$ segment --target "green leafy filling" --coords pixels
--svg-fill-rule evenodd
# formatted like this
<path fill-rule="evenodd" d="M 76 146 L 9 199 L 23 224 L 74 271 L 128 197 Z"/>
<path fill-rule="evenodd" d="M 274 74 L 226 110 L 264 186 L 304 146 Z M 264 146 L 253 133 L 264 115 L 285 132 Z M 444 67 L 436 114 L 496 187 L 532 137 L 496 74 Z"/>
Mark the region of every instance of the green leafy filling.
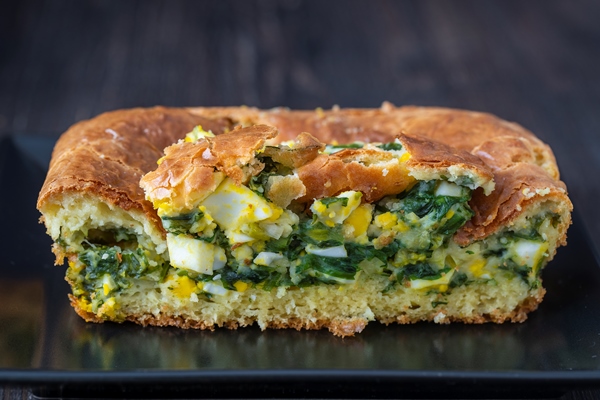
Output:
<path fill-rule="evenodd" d="M 248 187 L 253 191 L 262 197 L 265 197 L 265 190 L 266 190 L 269 178 L 276 175 L 281 176 L 287 175 L 291 173 L 291 169 L 273 160 L 271 157 L 259 155 L 259 159 L 264 165 L 263 170 L 258 174 L 251 177 L 248 183 Z"/>
<path fill-rule="evenodd" d="M 175 234 L 188 234 L 193 224 L 200 221 L 204 215 L 200 210 L 196 210 L 189 213 L 172 216 L 165 216 L 161 217 L 163 226 L 168 232 Z"/>
<path fill-rule="evenodd" d="M 102 292 L 102 281 L 105 275 L 109 275 L 117 286 L 117 290 L 129 288 L 132 284 L 132 279 L 140 279 L 148 276 L 154 274 L 156 280 L 163 280 L 169 267 L 167 263 L 153 267 L 149 262 L 146 254 L 144 250 L 140 248 L 134 250 L 124 249 L 117 246 L 108 247 L 107 246 L 94 245 L 79 253 L 79 259 L 85 266 L 83 274 L 82 287 L 88 292 Z"/>
<path fill-rule="evenodd" d="M 531 272 L 531 267 L 524 265 L 520 265 L 511 259 L 509 258 L 504 260 L 502 264 L 498 266 L 499 269 L 509 271 L 513 273 L 518 276 L 526 282 L 529 283 L 529 276 Z"/>
<path fill-rule="evenodd" d="M 349 199 L 346 197 L 331 197 L 327 198 L 324 198 L 319 200 L 320 202 L 326 206 L 327 209 L 330 205 L 336 203 L 340 203 L 342 207 L 346 207 Z"/>
<path fill-rule="evenodd" d="M 386 151 L 398 151 L 402 150 L 403 146 L 399 143 L 395 142 L 389 142 L 391 143 L 386 143 L 376 146 L 379 148 Z"/>
<path fill-rule="evenodd" d="M 326 153 L 330 154 L 345 149 L 359 149 L 364 147 L 364 144 L 359 142 L 355 142 L 355 143 L 344 144 L 330 145 L 332 144 L 326 145 L 325 152 Z"/>
<path fill-rule="evenodd" d="M 418 279 L 429 280 L 433 280 L 440 279 L 443 275 L 451 270 L 449 267 L 438 270 L 434 268 L 428 263 L 418 263 L 414 264 L 410 264 L 398 270 L 396 274 L 396 279 L 400 282 L 404 280 L 414 280 Z"/>
<path fill-rule="evenodd" d="M 463 195 L 459 197 L 449 196 L 436 196 L 435 192 L 437 181 L 432 180 L 430 181 L 420 181 L 403 197 L 391 207 L 391 211 L 398 211 L 404 213 L 414 213 L 420 218 L 430 215 L 437 221 L 446 215 L 455 204 L 462 204 L 466 207 L 461 208 L 461 213 L 456 214 L 443 226 L 439 228 L 439 232 L 445 234 L 452 234 L 469 219 L 474 215 L 466 203 L 470 200 L 470 192 L 467 190 L 463 190 Z"/>
<path fill-rule="evenodd" d="M 446 240 L 473 214 L 466 203 L 469 198 L 468 190 L 463 197 L 435 196 L 436 181 L 417 183 L 410 191 L 391 199 L 391 207 L 401 219 L 408 212 L 418 212 L 422 218 L 428 217 L 434 221 L 442 220 L 453 206 L 459 205 L 453 216 L 436 228 L 434 232 L 439 238 L 428 241 L 425 249 L 408 247 L 398 238 L 383 246 L 379 247 L 371 243 L 363 244 L 345 241 L 341 224 L 329 226 L 318 220 L 317 216 L 302 219 L 289 236 L 265 241 L 265 251 L 272 252 L 283 255 L 293 265 L 288 268 L 282 268 L 252 265 L 239 265 L 232 254 L 226 237 L 220 229 L 215 229 L 215 237 L 211 242 L 226 249 L 228 261 L 227 266 L 219 270 L 220 280 L 225 288 L 234 290 L 235 281 L 243 281 L 270 291 L 273 287 L 294 285 L 300 287 L 323 283 L 327 284 L 352 281 L 359 269 L 361 261 L 377 259 L 382 263 L 381 274 L 394 276 L 400 281 L 407 279 L 437 279 L 450 270 L 449 268 L 438 270 L 426 263 L 409 264 L 395 275 L 384 267 L 399 251 L 416 252 L 424 252 L 429 256 L 434 242 L 438 245 Z M 307 244 L 324 249 L 343 245 L 347 253 L 347 257 L 325 257 L 305 252 Z M 337 203 L 347 207 L 348 197 L 331 197 L 319 200 L 328 207 Z M 213 275 L 197 275 L 195 279 L 206 281 L 213 280 Z M 464 284 L 464 281 L 457 280 L 454 285 Z M 426 227 L 416 228 L 426 231 Z"/>
<path fill-rule="evenodd" d="M 419 182 L 409 190 L 397 196 L 384 199 L 376 208 L 376 214 L 391 211 L 411 225 L 409 214 L 413 213 L 424 222 L 417 226 L 411 226 L 411 231 L 416 231 L 424 239 L 414 243 L 405 242 L 401 234 L 381 247 L 372 243 L 374 236 L 369 236 L 370 243 L 362 244 L 351 241 L 345 242 L 341 224 L 329 226 L 318 220 L 317 215 L 310 218 L 301 216 L 301 221 L 287 237 L 266 240 L 264 251 L 281 254 L 288 260 L 289 266 L 283 267 L 239 264 L 233 256 L 229 240 L 218 226 L 211 237 L 195 237 L 224 248 L 228 260 L 227 265 L 211 275 L 198 274 L 191 271 L 185 271 L 186 275 L 198 281 L 212 281 L 216 275 L 225 288 L 235 290 L 235 282 L 242 281 L 267 290 L 282 286 L 309 286 L 319 283 L 330 284 L 355 280 L 361 261 L 377 259 L 381 261 L 381 273 L 395 278 L 397 283 L 406 280 L 423 279 L 436 280 L 451 269 L 447 267 L 439 270 L 426 262 L 410 263 L 393 271 L 387 269 L 388 262 L 400 252 L 431 255 L 431 250 L 444 244 L 473 214 L 467 204 L 471 194 L 465 189 L 460 197 L 435 196 L 436 181 Z M 109 274 L 120 288 L 129 287 L 132 278 L 140 278 L 155 271 L 158 280 L 164 278 L 168 267 L 162 266 L 151 268 L 142 249 L 124 250 L 117 246 L 109 247 L 92 245 L 78 256 L 85 266 L 84 284 L 89 291 L 99 291 L 103 275 Z M 190 229 L 205 216 L 200 210 L 185 214 L 162 218 L 165 229 L 172 234 L 189 234 Z M 269 176 L 281 173 L 281 165 L 273 161 L 268 157 L 264 157 L 264 170 L 249 181 L 251 189 L 262 195 Z M 344 245 L 348 257 L 326 257 L 308 253 L 304 250 L 308 244 L 323 249 Z M 338 204 L 344 208 L 348 203 L 348 197 L 331 197 L 319 200 L 328 207 Z M 450 286 L 455 287 L 466 283 L 466 275 L 455 274 Z M 400 144 L 383 149 L 397 150 L 402 148 Z M 390 290 L 396 283 L 392 281 L 385 290 Z M 450 209 L 454 213 L 449 216 Z"/>

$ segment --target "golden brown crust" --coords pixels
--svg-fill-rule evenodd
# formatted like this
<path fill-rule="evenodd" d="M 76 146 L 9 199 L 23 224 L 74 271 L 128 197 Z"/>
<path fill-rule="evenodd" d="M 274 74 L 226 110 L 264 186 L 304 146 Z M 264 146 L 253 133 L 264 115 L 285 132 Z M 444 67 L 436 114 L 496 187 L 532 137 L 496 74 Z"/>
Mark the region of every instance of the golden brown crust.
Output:
<path fill-rule="evenodd" d="M 365 201 L 373 202 L 387 195 L 400 193 L 408 187 L 414 180 L 409 174 L 405 166 L 397 161 L 391 154 L 373 149 L 346 149 L 330 155 L 321 154 L 311 162 L 301 167 L 297 170 L 299 178 L 307 188 L 306 194 L 299 201 L 310 201 L 321 198 L 333 196 L 348 190 L 355 190 L 363 192 Z"/>
<path fill-rule="evenodd" d="M 300 182 L 295 182 L 295 176 L 287 180 L 292 196 L 282 196 L 285 189 L 275 181 L 270 181 L 269 191 L 271 200 L 279 204 L 286 204 L 295 199 L 299 202 L 311 202 L 315 199 L 334 196 L 344 191 L 353 190 L 363 192 L 365 202 L 374 202 L 386 196 L 401 193 L 415 181 L 415 174 L 428 175 L 428 179 L 435 179 L 447 175 L 467 176 L 476 178 L 476 186 L 493 186 L 493 173 L 479 158 L 463 150 L 457 150 L 441 143 L 422 138 L 401 135 L 397 138 L 408 151 L 408 161 L 399 161 L 400 156 L 373 146 L 361 148 L 349 148 L 330 154 L 319 153 L 326 146 L 308 133 L 302 133 L 295 140 L 293 146 L 265 147 L 266 140 L 275 138 L 277 129 L 264 125 L 250 125 L 216 137 L 203 139 L 195 143 L 181 142 L 167 148 L 158 168 L 142 178 L 140 183 L 148 198 L 156 205 L 168 198 L 172 209 L 178 212 L 190 210 L 221 182 L 212 178 L 213 172 L 220 171 L 240 184 L 261 171 L 263 166 L 256 158 L 258 151 L 295 170 Z"/>
<path fill-rule="evenodd" d="M 459 230 L 454 239 L 461 245 L 484 238 L 495 232 L 500 228 L 508 225 L 526 211 L 531 204 L 543 201 L 549 201 L 554 203 L 550 211 L 562 216 L 565 220 L 561 225 L 563 230 L 558 245 L 566 244 L 566 230 L 570 223 L 570 213 L 572 209 L 572 205 L 567 195 L 565 186 L 563 182 L 552 179 L 546 172 L 536 165 L 525 163 L 516 163 L 505 169 L 498 169 L 495 174 L 496 188 L 490 195 L 486 196 L 480 190 L 476 190 L 470 203 L 475 215 Z"/>
<path fill-rule="evenodd" d="M 396 107 L 386 102 L 378 109 L 344 109 L 336 108 L 329 110 L 299 111 L 280 108 L 266 111 L 246 107 L 202 108 L 191 108 L 190 112 L 212 118 L 230 118 L 234 121 L 246 124 L 262 123 L 275 126 L 279 129 L 282 140 L 290 140 L 302 131 L 309 132 L 325 143 L 339 142 L 348 143 L 355 141 L 376 142 L 386 142 L 403 133 L 410 136 L 422 136 L 468 152 L 485 142 L 500 137 L 511 137 L 522 138 L 530 142 L 538 158 L 554 160 L 551 150 L 533 134 L 517 124 L 508 122 L 486 113 L 443 108 L 406 106 Z"/>
<path fill-rule="evenodd" d="M 478 157 L 464 150 L 454 148 L 444 143 L 428 139 L 418 136 L 408 136 L 403 134 L 397 138 L 407 150 L 411 156 L 407 163 L 407 167 L 413 170 L 435 170 L 449 176 L 452 173 L 448 170 L 452 167 L 456 167 L 463 172 L 468 171 L 469 175 L 477 177 L 479 181 L 477 186 L 484 186 L 493 181 L 493 174 L 489 167 Z"/>
<path fill-rule="evenodd" d="M 61 136 L 55 147 L 47 176 L 38 198 L 37 208 L 43 212 L 53 196 L 69 192 L 93 194 L 107 203 L 127 210 L 139 209 L 159 228 L 161 224 L 151 203 L 144 200 L 144 193 L 138 184 L 141 177 L 153 169 L 164 148 L 181 138 L 195 126 L 201 124 L 207 130 L 220 133 L 230 128 L 230 121 L 222 118 L 212 120 L 204 117 L 192 114 L 182 109 L 156 107 L 148 109 L 136 109 L 117 111 L 106 113 L 89 120 L 77 123 Z"/>
<path fill-rule="evenodd" d="M 149 219 L 157 222 L 156 215 L 137 183 L 143 174 L 153 169 L 162 149 L 180 138 L 196 124 L 202 124 L 205 129 L 220 133 L 230 128 L 232 124 L 272 124 L 280 131 L 279 140 L 291 140 L 301 132 L 310 132 L 323 142 L 390 141 L 397 136 L 404 137 L 408 146 L 417 142 L 416 136 L 432 139 L 461 151 L 474 154 L 494 173 L 496 183 L 495 196 L 487 197 L 476 195 L 470 204 L 478 213 L 476 221 L 465 227 L 459 234 L 463 242 L 491 234 L 520 215 L 526 202 L 516 188 L 523 186 L 522 175 L 513 175 L 504 171 L 515 171 L 510 166 L 523 165 L 515 169 L 532 171 L 526 178 L 526 187 L 549 188 L 554 199 L 564 202 L 569 210 L 573 208 L 564 191 L 564 184 L 558 180 L 558 171 L 554 157 L 549 147 L 519 125 L 507 122 L 488 114 L 458 110 L 418 107 L 395 107 L 386 102 L 380 109 L 340 109 L 309 111 L 292 111 L 285 109 L 265 111 L 246 107 L 175 109 L 160 108 L 126 110 L 103 114 L 91 120 L 74 125 L 57 143 L 47 178 L 38 200 L 38 208 L 42 209 L 50 195 L 69 191 L 90 192 L 98 195 L 108 202 L 127 210 L 133 208 L 142 209 Z M 347 176 L 340 160 L 328 160 L 317 157 L 305 174 L 311 183 L 306 184 L 309 190 L 320 185 L 328 190 L 305 195 L 306 199 L 341 191 L 347 186 Z M 426 158 L 438 153 L 434 145 L 427 145 L 432 152 L 428 153 L 422 143 L 410 149 Z M 432 157 L 429 162 L 440 163 L 442 157 Z M 373 193 L 375 185 L 363 188 Z M 502 215 L 495 212 L 500 208 L 504 209 Z M 318 178 L 318 173 L 325 173 L 324 178 Z M 372 199 L 380 195 L 374 193 Z M 568 227 L 570 220 L 564 222 Z"/>
<path fill-rule="evenodd" d="M 494 170 L 505 169 L 515 164 L 519 163 L 536 164 L 534 150 L 531 143 L 527 139 L 516 137 L 505 136 L 491 139 L 484 142 L 473 149 L 473 153 L 486 162 L 487 165 Z"/>
<path fill-rule="evenodd" d="M 211 152 L 207 141 L 202 141 L 198 143 L 182 143 L 178 146 L 171 146 L 164 150 L 166 155 L 158 168 L 143 176 L 139 182 L 142 189 L 146 190 L 146 196 L 157 201 L 170 201 L 175 208 L 190 209 L 195 201 L 199 200 L 208 193 L 215 190 L 219 183 L 214 173 L 216 158 Z M 170 157 L 173 153 L 177 157 Z"/>
<path fill-rule="evenodd" d="M 278 128 L 281 140 L 288 140 L 301 131 L 310 132 L 323 142 L 349 143 L 355 141 L 375 142 L 390 141 L 397 137 L 424 138 L 444 144 L 461 152 L 467 152 L 477 156 L 494 175 L 496 195 L 488 197 L 479 192 L 470 203 L 477 213 L 477 218 L 459 231 L 457 237 L 462 244 L 488 236 L 515 220 L 526 210 L 526 205 L 546 196 L 539 194 L 534 200 L 530 198 L 524 199 L 519 189 L 549 188 L 549 199 L 560 203 L 564 207 L 560 244 L 566 243 L 566 230 L 571 222 L 572 205 L 565 191 L 565 185 L 559 179 L 559 173 L 555 158 L 550 148 L 530 132 L 517 124 L 508 122 L 489 114 L 471 111 L 426 107 L 397 107 L 385 102 L 380 109 L 341 109 L 306 111 L 292 111 L 282 108 L 266 111 L 246 107 L 236 108 L 192 108 L 189 112 L 213 118 L 228 118 L 244 124 L 261 123 L 272 124 Z M 426 148 L 421 145 L 413 147 L 412 152 L 424 151 L 423 155 L 427 158 Z M 512 171 L 521 171 L 518 175 Z M 503 209 L 501 214 L 496 211 Z"/>
<path fill-rule="evenodd" d="M 268 179 L 265 195 L 270 201 L 283 208 L 287 208 L 292 201 L 303 197 L 306 193 L 306 188 L 303 182 L 297 177 L 293 175 L 286 176 L 273 176 Z"/>
<path fill-rule="evenodd" d="M 309 133 L 305 132 L 302 132 L 294 139 L 292 148 L 287 149 L 284 147 L 267 147 L 265 150 L 265 154 L 271 157 L 275 161 L 290 168 L 297 168 L 308 163 L 316 158 L 326 146 Z"/>
<path fill-rule="evenodd" d="M 300 181 L 291 198 L 282 198 L 280 190 L 272 193 L 278 186 L 268 188 L 274 202 L 283 204 L 297 198 L 299 202 L 311 202 L 315 199 L 333 196 L 348 190 L 362 191 L 365 201 L 374 202 L 386 196 L 401 193 L 416 180 L 409 175 L 415 171 L 433 171 L 439 176 L 448 173 L 450 168 L 469 172 L 483 182 L 491 182 L 493 175 L 480 159 L 466 151 L 457 151 L 444 144 L 424 139 L 401 135 L 399 139 L 407 148 L 411 156 L 407 163 L 399 162 L 398 156 L 375 147 L 345 149 L 332 154 L 318 154 L 325 146 L 309 134 L 303 133 L 296 138 L 293 146 L 267 147 L 263 152 L 288 167 L 295 167 Z M 262 125 L 253 125 L 195 143 L 181 142 L 167 148 L 158 169 L 141 178 L 141 185 L 147 193 L 147 198 L 156 203 L 168 198 L 176 210 L 189 210 L 207 194 L 213 191 L 218 183 L 210 177 L 213 171 L 220 171 L 240 183 L 248 178 L 246 170 L 250 169 L 253 175 L 259 173 L 262 167 L 256 158 L 257 151 L 262 150 L 267 140 L 275 138 L 276 132 L 275 128 Z"/>
<path fill-rule="evenodd" d="M 166 148 L 165 153 L 157 169 L 145 175 L 139 182 L 140 186 L 146 191 L 146 196 L 154 202 L 164 201 L 168 199 L 174 209 L 190 211 L 198 201 L 200 201 L 215 189 L 221 181 L 216 179 L 214 171 L 221 171 L 230 177 L 239 184 L 246 179 L 249 172 L 259 172 L 264 167 L 258 163 L 253 164 L 256 152 L 264 147 L 266 141 L 276 136 L 276 129 L 265 125 L 257 125 L 243 129 L 235 129 L 231 132 L 193 142 L 181 142 Z M 249 165 L 253 171 L 247 171 Z"/>
<path fill-rule="evenodd" d="M 210 152 L 214 153 L 217 163 L 216 167 L 225 173 L 239 184 L 247 178 L 246 174 L 243 170 L 244 167 L 252 163 L 255 159 L 255 154 L 264 147 L 267 140 L 275 138 L 278 132 L 275 127 L 264 125 L 255 125 L 244 129 L 237 127 L 234 131 L 211 138 L 205 138 L 210 144 Z"/>

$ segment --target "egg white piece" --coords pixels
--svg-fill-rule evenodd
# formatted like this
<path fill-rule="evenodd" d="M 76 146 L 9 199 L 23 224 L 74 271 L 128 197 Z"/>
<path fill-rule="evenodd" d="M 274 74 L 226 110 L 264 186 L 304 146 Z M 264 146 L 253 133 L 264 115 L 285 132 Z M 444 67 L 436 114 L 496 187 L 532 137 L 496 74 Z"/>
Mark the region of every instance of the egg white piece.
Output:
<path fill-rule="evenodd" d="M 307 253 L 325 257 L 340 258 L 347 257 L 347 251 L 343 245 L 325 248 L 320 248 L 310 244 L 305 247 Z"/>
<path fill-rule="evenodd" d="M 284 227 L 280 225 L 273 223 L 262 223 L 261 226 L 264 230 L 265 233 L 272 238 L 277 239 L 278 239 L 283 235 L 284 231 Z"/>
<path fill-rule="evenodd" d="M 435 194 L 437 196 L 442 196 L 459 197 L 462 195 L 462 191 L 461 187 L 453 183 L 442 181 L 436 189 Z"/>
<path fill-rule="evenodd" d="M 274 252 L 260 252 L 253 260 L 254 264 L 266 266 L 270 266 L 272 263 L 276 261 L 285 259 L 286 258 L 282 255 Z"/>
<path fill-rule="evenodd" d="M 543 242 L 538 242 L 527 240 L 519 240 L 512 247 L 517 262 L 532 267 L 536 265 L 547 249 L 548 245 Z"/>
<path fill-rule="evenodd" d="M 245 186 L 238 186 L 231 178 L 226 178 L 211 195 L 206 198 L 202 203 L 210 215 L 220 227 L 226 230 L 234 230 L 245 224 L 265 220 L 273 215 L 273 211 L 271 207 L 264 198 L 261 197 Z"/>
<path fill-rule="evenodd" d="M 222 286 L 221 285 L 210 282 L 203 284 L 203 291 L 214 295 L 224 295 L 228 293 L 228 290 L 226 289 Z"/>
<path fill-rule="evenodd" d="M 177 268 L 189 270 L 204 274 L 212 275 L 213 271 L 224 267 L 227 261 L 225 252 L 221 247 L 184 235 L 176 235 L 168 233 L 167 236 L 167 243 L 171 265 Z"/>
<path fill-rule="evenodd" d="M 356 208 L 360 207 L 362 193 L 357 191 L 346 191 L 335 197 L 338 198 L 347 198 L 347 204 L 344 206 L 342 202 L 333 202 L 327 205 L 319 200 L 315 201 L 311 207 L 311 211 L 316 214 L 319 219 L 328 226 L 332 226 L 332 224 L 340 224 L 344 222 Z"/>

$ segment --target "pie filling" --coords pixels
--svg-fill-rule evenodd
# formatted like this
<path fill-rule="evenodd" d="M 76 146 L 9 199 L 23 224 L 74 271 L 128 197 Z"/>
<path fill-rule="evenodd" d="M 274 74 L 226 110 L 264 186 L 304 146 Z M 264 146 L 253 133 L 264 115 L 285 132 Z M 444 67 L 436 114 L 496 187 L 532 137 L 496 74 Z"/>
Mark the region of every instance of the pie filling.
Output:
<path fill-rule="evenodd" d="M 321 285 L 351 286 L 356 283 L 360 275 L 386 277 L 380 291 L 386 293 L 401 289 L 426 294 L 439 293 L 440 302 L 457 287 L 474 284 L 496 285 L 498 280 L 521 280 L 533 290 L 540 285 L 539 275 L 548 255 L 550 232 L 560 223 L 558 214 L 547 212 L 531 215 L 493 235 L 464 247 L 459 246 L 451 238 L 474 214 L 468 203 L 471 197 L 471 181 L 450 182 L 446 179 L 413 182 L 401 193 L 383 198 L 373 203 L 365 203 L 361 191 L 346 191 L 336 196 L 318 199 L 308 204 L 291 203 L 285 207 L 278 206 L 265 195 L 273 176 L 288 176 L 293 173 L 264 156 L 265 168 L 245 185 L 238 185 L 225 176 L 215 191 L 202 200 L 193 210 L 181 213 L 158 208 L 166 232 L 167 251 L 160 255 L 146 245 L 142 246 L 135 233 L 122 229 L 89 229 L 75 256 L 70 257 L 67 277 L 73 288 L 73 293 L 86 310 L 102 317 L 118 319 L 119 297 L 138 284 L 160 290 L 166 286 L 178 298 L 210 301 L 215 297 L 254 288 L 267 291 L 283 287 L 289 289 Z M 401 146 L 388 146 L 387 151 L 401 151 Z M 337 151 L 334 146 L 326 151 Z"/>

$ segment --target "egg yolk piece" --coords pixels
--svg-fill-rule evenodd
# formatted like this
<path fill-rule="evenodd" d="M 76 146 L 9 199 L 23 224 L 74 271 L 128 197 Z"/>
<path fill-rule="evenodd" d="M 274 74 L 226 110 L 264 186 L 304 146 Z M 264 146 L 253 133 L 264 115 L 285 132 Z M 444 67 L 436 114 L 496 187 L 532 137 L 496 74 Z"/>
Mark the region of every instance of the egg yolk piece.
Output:
<path fill-rule="evenodd" d="M 245 186 L 238 186 L 231 178 L 226 178 L 213 193 L 204 200 L 201 205 L 221 228 L 225 230 L 228 236 L 235 241 L 245 241 L 252 238 L 240 233 L 239 229 L 246 224 L 263 221 L 269 219 L 275 219 L 280 216 L 283 212 L 279 207 L 269 202 Z"/>
<path fill-rule="evenodd" d="M 415 279 L 410 281 L 410 287 L 413 289 L 430 289 L 437 288 L 441 292 L 445 292 L 448 288 L 448 286 L 456 270 L 450 270 L 437 279 L 432 280 L 424 279 Z"/>
<path fill-rule="evenodd" d="M 353 211 L 344 222 L 344 227 L 346 231 L 350 231 L 351 236 L 355 239 L 364 237 L 364 239 L 368 242 L 366 235 L 369 226 L 372 220 L 373 210 L 373 205 L 369 204 L 362 204 Z"/>
<path fill-rule="evenodd" d="M 331 227 L 337 224 L 341 224 L 360 206 L 361 202 L 362 193 L 357 191 L 346 191 L 333 198 L 330 198 L 328 203 L 323 200 L 316 200 L 311 207 L 311 211 L 316 214 L 320 221 L 326 225 Z"/>

